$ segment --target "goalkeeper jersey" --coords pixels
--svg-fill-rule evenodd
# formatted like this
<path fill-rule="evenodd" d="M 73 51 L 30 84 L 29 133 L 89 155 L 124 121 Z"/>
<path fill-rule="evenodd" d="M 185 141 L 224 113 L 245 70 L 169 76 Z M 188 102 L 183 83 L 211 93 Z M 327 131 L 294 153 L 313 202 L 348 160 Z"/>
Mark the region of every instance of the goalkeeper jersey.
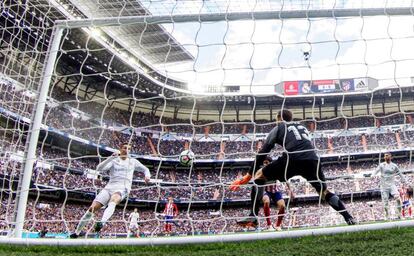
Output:
<path fill-rule="evenodd" d="M 274 148 L 276 144 L 280 145 L 285 148 L 288 154 L 290 160 L 317 160 L 319 159 L 314 147 L 309 136 L 309 132 L 304 126 L 299 123 L 295 122 L 283 122 L 278 123 L 267 136 L 260 150 L 256 156 L 256 160 L 255 169 L 251 169 L 250 174 L 259 169 L 265 159 L 266 155 Z"/>

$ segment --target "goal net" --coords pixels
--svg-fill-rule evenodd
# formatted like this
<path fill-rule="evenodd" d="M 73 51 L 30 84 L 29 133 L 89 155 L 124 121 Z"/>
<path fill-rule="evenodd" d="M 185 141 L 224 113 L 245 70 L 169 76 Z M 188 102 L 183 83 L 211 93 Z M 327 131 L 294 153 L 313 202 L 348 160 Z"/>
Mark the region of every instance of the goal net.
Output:
<path fill-rule="evenodd" d="M 391 219 L 394 225 L 413 225 L 413 214 L 405 190 L 413 184 L 412 148 L 414 136 L 413 120 L 414 110 L 412 81 L 414 25 L 411 1 L 317 1 L 150 1 L 41 0 L 37 1 L 5 1 L 1 3 L 0 28 L 0 235 L 21 238 L 68 238 L 77 228 L 91 204 L 115 174 L 97 170 L 97 166 L 107 160 L 125 144 L 130 146 L 129 158 L 136 159 L 149 169 L 152 178 L 146 182 L 143 172 L 133 172 L 131 190 L 114 191 L 124 196 L 98 234 L 96 229 L 110 206 L 97 210 L 77 235 L 87 238 L 96 237 L 109 238 L 179 236 L 212 236 L 254 232 L 256 240 L 269 233 L 332 227 L 340 229 L 345 221 L 302 176 L 295 176 L 284 182 L 269 182 L 282 196 L 265 192 L 271 204 L 261 200 L 257 227 L 243 227 L 236 223 L 250 215 L 251 189 L 259 187 L 252 180 L 235 191 L 230 190 L 230 183 L 241 178 L 255 166 L 255 158 L 275 124 L 278 112 L 287 108 L 292 111 L 294 120 L 302 125 L 318 155 L 328 189 L 340 197 L 358 224 L 354 230 L 370 229 L 366 224 L 378 224 Z M 381 192 L 381 175 L 373 175 L 386 153 L 390 153 L 401 172 L 386 177 L 395 181 L 389 189 Z M 180 161 L 180 154 L 186 150 L 193 152 L 195 157 L 188 166 Z M 269 155 L 275 160 L 287 151 L 283 144 L 272 149 Z"/>

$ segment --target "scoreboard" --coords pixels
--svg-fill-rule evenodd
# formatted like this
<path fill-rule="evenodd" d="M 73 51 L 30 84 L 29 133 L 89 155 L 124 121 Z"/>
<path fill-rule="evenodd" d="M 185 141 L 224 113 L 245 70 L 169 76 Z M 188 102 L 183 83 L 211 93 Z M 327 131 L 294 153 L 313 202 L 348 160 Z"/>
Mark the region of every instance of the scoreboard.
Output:
<path fill-rule="evenodd" d="M 328 94 L 331 93 L 337 93 L 360 92 L 364 92 L 377 87 L 379 82 L 375 79 L 369 78 L 352 78 L 350 79 L 337 79 L 315 80 L 286 81 L 280 83 L 276 85 L 276 92 L 286 95 L 304 95 L 318 93 Z"/>

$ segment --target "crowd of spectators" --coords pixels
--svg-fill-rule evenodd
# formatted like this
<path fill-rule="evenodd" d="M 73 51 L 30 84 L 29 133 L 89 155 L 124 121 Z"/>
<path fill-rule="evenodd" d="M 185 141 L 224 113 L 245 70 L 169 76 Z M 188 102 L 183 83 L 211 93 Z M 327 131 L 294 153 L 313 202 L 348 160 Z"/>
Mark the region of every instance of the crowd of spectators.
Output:
<path fill-rule="evenodd" d="M 55 87 L 52 91 L 51 95 L 54 99 L 56 104 L 50 104 L 46 110 L 45 123 L 59 129 L 68 130 L 86 130 L 104 126 L 122 126 L 146 128 L 155 131 L 174 132 L 182 134 L 204 133 L 207 129 L 209 133 L 218 134 L 268 133 L 274 126 L 275 120 L 238 120 L 225 120 L 223 123 L 211 120 L 190 120 L 166 117 L 165 115 L 158 116 L 148 113 L 144 113 L 139 111 L 131 112 L 125 111 L 111 106 L 109 101 L 104 99 L 96 100 L 85 100 L 69 93 L 64 92 L 61 88 Z M 351 117 L 338 117 L 320 120 L 318 119 L 305 121 L 305 123 L 310 130 L 333 130 L 354 128 L 361 127 L 377 127 L 387 125 L 403 124 L 407 121 L 409 113 L 405 116 L 401 113 L 389 113 L 386 115 L 370 115 Z M 0 92 L 2 92 L 2 106 L 16 113 L 23 113 L 28 116 L 30 116 L 33 100 L 25 90 L 16 90 L 11 82 L 0 82 Z M 77 109 L 77 116 L 70 112 L 70 108 Z"/>
<path fill-rule="evenodd" d="M 23 89 L 18 87 L 10 81 L 5 80 L 0 77 L 0 107 L 8 110 L 14 113 L 24 116 L 30 116 L 33 110 L 34 101 L 32 97 L 33 95 L 28 93 Z"/>
<path fill-rule="evenodd" d="M 245 187 L 236 192 L 229 191 L 228 186 L 231 182 L 245 174 L 249 167 L 241 167 L 201 169 L 193 169 L 169 167 L 150 167 L 151 171 L 154 178 L 162 181 L 159 185 L 141 186 L 142 174 L 138 172 L 134 178 L 135 182 L 130 197 L 142 200 L 158 200 L 167 193 L 172 194 L 177 198 L 185 201 L 220 200 L 248 200 L 250 188 Z M 39 162 L 51 164 L 47 169 L 44 165 L 36 165 L 33 174 L 33 182 L 40 191 L 52 187 L 68 191 L 89 192 L 95 192 L 106 185 L 107 179 L 105 175 L 100 180 L 93 171 L 100 160 L 97 156 L 73 156 L 69 158 L 66 152 L 61 149 L 44 146 L 38 150 L 42 152 Z M 324 175 L 329 178 L 328 186 L 339 193 L 351 193 L 379 189 L 379 177 L 368 177 L 361 175 L 371 173 L 378 166 L 378 162 L 364 162 L 336 163 L 323 164 Z M 8 154 L 3 154 L 0 159 L 0 174 L 10 177 L 18 177 L 22 166 L 20 160 L 11 158 Z M 297 196 L 307 195 L 317 195 L 308 182 L 294 179 L 291 181 L 293 190 Z M 397 159 L 393 161 L 398 164 L 403 171 L 412 171 L 413 163 L 408 159 Z M 409 179 L 413 179 L 413 175 L 408 175 Z"/>
<path fill-rule="evenodd" d="M 122 125 L 130 127 L 137 127 L 166 132 L 172 131 L 182 134 L 204 133 L 205 129 L 212 133 L 234 133 L 239 134 L 255 132 L 268 132 L 274 125 L 274 121 L 259 120 L 255 123 L 247 121 L 224 123 L 202 120 L 194 122 L 195 131 L 191 122 L 181 119 L 174 119 L 141 112 L 129 112 L 120 110 L 102 102 L 81 100 L 57 87 L 52 90 L 53 103 L 47 105 L 43 121 L 48 125 L 58 130 L 90 140 L 98 144 L 105 145 L 115 148 L 122 142 L 131 142 L 133 152 L 140 155 L 157 155 L 166 157 L 179 155 L 186 147 L 186 143 L 199 159 L 248 158 L 253 157 L 261 141 L 200 141 L 168 140 L 164 138 L 154 138 L 150 132 L 144 133 L 136 133 L 132 128 L 122 131 L 113 128 Z M 315 137 L 312 141 L 321 154 L 331 153 L 353 153 L 372 150 L 389 150 L 412 146 L 414 137 L 414 131 L 395 131 L 388 130 L 380 133 L 362 134 L 355 135 L 347 134 L 333 136 Z M 406 121 L 403 114 L 395 113 L 382 116 L 365 116 L 345 118 L 335 118 L 323 120 L 305 121 L 310 130 L 339 129 L 350 127 L 364 127 L 384 125 L 402 124 Z M 0 106 L 20 114 L 27 115 L 33 100 L 24 90 L 16 90 L 11 83 L 1 82 L 0 87 L 1 97 L 3 97 Z M 79 111 L 74 111 L 69 108 L 75 108 Z M 24 104 L 18 106 L 14 104 Z"/>

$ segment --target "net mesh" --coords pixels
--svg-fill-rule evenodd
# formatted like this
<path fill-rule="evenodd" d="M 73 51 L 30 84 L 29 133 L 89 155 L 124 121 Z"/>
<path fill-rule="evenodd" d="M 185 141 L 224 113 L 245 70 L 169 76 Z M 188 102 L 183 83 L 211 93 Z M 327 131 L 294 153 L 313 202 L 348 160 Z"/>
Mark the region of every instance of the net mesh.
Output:
<path fill-rule="evenodd" d="M 8 236 L 14 228 L 23 169 L 33 119 L 54 23 L 58 20 L 67 19 L 160 15 L 170 15 L 171 21 L 159 24 L 139 22 L 112 26 L 65 27 L 53 73 L 36 152 L 24 225 L 25 235 L 33 237 L 43 236 L 66 237 L 73 232 L 92 201 L 108 182 L 109 177 L 96 171 L 96 166 L 118 150 L 121 144 L 128 143 L 131 147 L 132 156 L 148 167 L 153 178 L 147 186 L 141 173 L 134 173 L 132 189 L 100 233 L 105 237 L 124 237 L 132 230 L 130 216 L 136 207 L 140 215 L 138 228 L 140 236 L 160 236 L 171 233 L 166 225 L 164 208 L 170 195 L 180 210 L 172 223 L 173 234 L 217 234 L 247 231 L 235 222 L 249 215 L 251 183 L 234 192 L 229 190 L 229 184 L 249 171 L 266 136 L 275 125 L 276 112 L 289 107 L 293 112 L 295 120 L 305 125 L 310 132 L 312 142 L 320 156 L 328 187 L 342 198 L 351 214 L 361 223 L 380 222 L 386 218 L 380 191 L 380 177 L 368 177 L 382 160 L 382 153 L 390 150 L 409 183 L 413 184 L 411 152 L 414 135 L 413 122 L 413 94 L 410 69 L 414 58 L 410 50 L 414 36 L 412 16 L 388 16 L 385 8 L 410 6 L 412 1 L 363 1 L 326 1 L 315 3 L 311 1 L 102 1 L 84 0 L 80 1 L 6 1 L 1 3 L 0 78 L 0 163 L 1 189 L 0 232 Z M 284 184 L 277 184 L 284 196 L 286 207 L 281 227 L 287 229 L 343 225 L 342 217 L 323 202 L 307 180 L 295 176 L 289 182 L 294 198 L 289 197 Z M 332 10 L 346 8 L 384 8 L 384 16 L 333 17 L 259 20 L 232 21 L 224 19 L 217 22 L 203 22 L 204 14 L 244 12 Z M 192 166 L 186 167 L 179 163 L 178 156 L 187 148 L 196 155 Z M 93 225 L 102 218 L 104 210 L 100 210 L 83 230 L 89 235 L 94 235 Z M 199 17 L 182 23 L 171 22 L 177 14 L 191 14 Z M 390 219 L 400 219 L 400 211 L 395 201 L 390 201 Z M 275 225 L 279 215 L 275 203 L 271 201 L 270 220 Z M 261 209 L 258 230 L 269 229 Z M 284 147 L 274 147 L 271 156 L 275 158 L 284 153 Z M 402 187 L 398 178 L 395 187 Z"/>

